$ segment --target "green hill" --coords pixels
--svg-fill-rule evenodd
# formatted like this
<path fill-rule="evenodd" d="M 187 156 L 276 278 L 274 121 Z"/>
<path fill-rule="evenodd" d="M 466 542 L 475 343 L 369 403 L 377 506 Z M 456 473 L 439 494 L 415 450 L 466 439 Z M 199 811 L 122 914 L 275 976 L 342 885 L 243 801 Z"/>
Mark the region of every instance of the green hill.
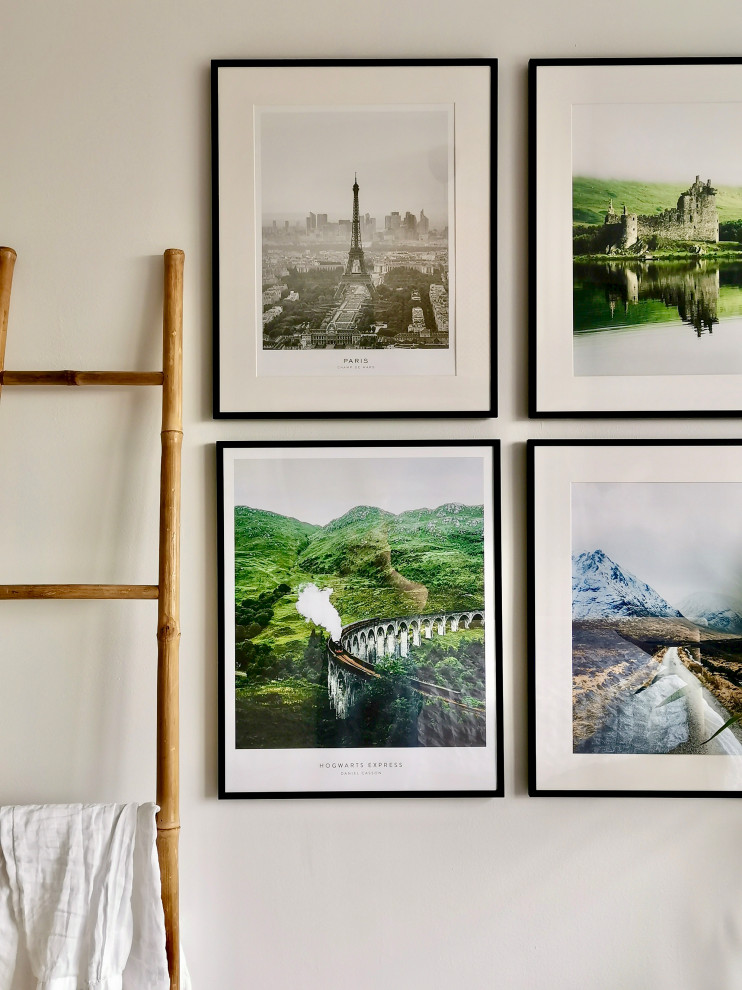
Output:
<path fill-rule="evenodd" d="M 426 509 L 409 511 L 394 517 L 388 528 L 388 536 L 394 565 L 407 579 L 423 584 L 430 592 L 426 608 L 451 608 L 481 604 L 483 600 L 483 514 L 481 506 L 471 506 L 449 503 L 431 511 Z"/>
<path fill-rule="evenodd" d="M 694 176 L 689 176 L 688 182 L 679 184 L 645 183 L 636 181 L 586 177 L 573 177 L 573 222 L 581 224 L 602 224 L 611 198 L 615 209 L 619 213 L 624 203 L 630 212 L 642 215 L 651 215 L 675 207 L 678 198 L 692 183 Z M 742 219 L 742 187 L 718 186 L 717 205 L 720 222 Z"/>
<path fill-rule="evenodd" d="M 305 572 L 317 575 L 337 575 L 365 574 L 373 581 L 388 563 L 389 547 L 387 537 L 388 524 L 393 515 L 377 508 L 368 506 L 357 506 L 338 519 L 333 521 L 315 532 L 300 557 L 299 564 Z"/>
<path fill-rule="evenodd" d="M 415 674 L 414 660 L 386 660 L 386 680 L 374 684 L 356 700 L 353 719 L 338 720 L 331 708 L 327 688 L 326 632 L 319 633 L 295 609 L 300 589 L 310 583 L 333 588 L 332 601 L 344 624 L 358 619 L 482 606 L 484 597 L 483 507 L 451 503 L 432 509 L 423 508 L 396 515 L 372 506 L 357 506 L 324 527 L 241 505 L 235 509 L 235 701 L 237 748 L 294 748 L 320 746 L 414 745 L 432 731 L 426 725 L 438 726 L 433 736 L 449 745 L 481 745 L 456 729 L 461 717 L 445 701 L 425 699 L 411 692 L 407 678 Z M 427 680 L 454 688 L 475 701 L 484 697 L 484 648 L 481 628 L 456 644 L 438 643 L 437 653 L 423 650 L 423 669 Z"/>
<path fill-rule="evenodd" d="M 319 527 L 274 513 L 237 505 L 234 518 L 235 532 L 235 577 L 237 588 L 244 593 L 261 592 L 291 578 L 296 568 L 297 555 L 310 537 Z"/>
<path fill-rule="evenodd" d="M 262 645 L 296 656 L 305 647 L 311 628 L 295 608 L 300 589 L 308 583 L 334 588 L 332 600 L 344 624 L 368 617 L 481 606 L 484 593 L 483 548 L 483 507 L 448 504 L 432 510 L 420 509 L 395 515 L 374 507 L 358 506 L 322 528 L 273 513 L 241 506 L 235 508 L 235 590 L 238 643 L 248 637 L 256 647 Z M 263 627 L 256 631 L 255 620 Z"/>

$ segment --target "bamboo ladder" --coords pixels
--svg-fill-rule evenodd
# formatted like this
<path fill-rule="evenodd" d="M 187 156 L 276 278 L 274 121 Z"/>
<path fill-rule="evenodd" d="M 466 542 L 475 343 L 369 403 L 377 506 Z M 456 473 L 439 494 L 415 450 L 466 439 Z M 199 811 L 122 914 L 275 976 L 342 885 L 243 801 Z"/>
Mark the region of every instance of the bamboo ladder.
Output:
<path fill-rule="evenodd" d="M 163 386 L 159 543 L 159 572 L 158 585 L 0 585 L 0 599 L 158 599 L 157 734 L 157 842 L 171 990 L 180 989 L 180 950 L 178 901 L 179 775 L 179 691 L 180 491 L 182 431 L 182 337 L 184 252 L 171 248 L 164 253 L 163 372 L 5 371 L 4 364 L 11 286 L 17 252 L 7 247 L 0 247 L 0 392 L 3 386 Z"/>

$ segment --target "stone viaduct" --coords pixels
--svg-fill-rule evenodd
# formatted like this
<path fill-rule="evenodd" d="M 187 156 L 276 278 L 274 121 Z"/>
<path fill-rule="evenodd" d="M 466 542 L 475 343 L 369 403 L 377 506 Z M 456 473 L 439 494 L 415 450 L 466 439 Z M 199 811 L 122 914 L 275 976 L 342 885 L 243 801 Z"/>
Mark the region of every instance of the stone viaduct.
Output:
<path fill-rule="evenodd" d="M 422 638 L 431 639 L 434 634 L 441 635 L 448 631 L 455 632 L 462 628 L 471 628 L 485 625 L 485 612 L 483 608 L 459 611 L 444 611 L 384 619 L 374 618 L 353 623 L 343 627 L 340 642 L 344 649 L 361 660 L 371 662 L 389 656 L 407 656 L 410 644 L 419 646 Z"/>
<path fill-rule="evenodd" d="M 352 623 L 343 627 L 339 646 L 351 656 L 345 657 L 330 642 L 328 669 L 328 692 L 332 706 L 338 718 L 347 718 L 365 682 L 381 675 L 373 669 L 374 662 L 387 656 L 407 656 L 410 644 L 419 645 L 422 638 L 430 639 L 435 635 L 442 635 L 447 631 L 455 632 L 463 628 L 484 627 L 485 613 L 484 608 L 461 611 L 448 611 L 383 619 L 375 618 Z M 457 691 L 411 679 L 410 684 L 414 689 L 427 696 L 440 697 L 474 714 L 477 718 L 484 717 L 484 709 L 479 711 L 461 703 Z"/>

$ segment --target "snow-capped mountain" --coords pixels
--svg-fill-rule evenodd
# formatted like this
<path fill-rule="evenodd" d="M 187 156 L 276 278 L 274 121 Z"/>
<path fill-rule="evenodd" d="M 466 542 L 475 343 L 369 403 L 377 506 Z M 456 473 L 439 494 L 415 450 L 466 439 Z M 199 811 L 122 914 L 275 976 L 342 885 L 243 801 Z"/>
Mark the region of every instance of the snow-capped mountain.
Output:
<path fill-rule="evenodd" d="M 687 596 L 676 604 L 682 614 L 696 623 L 717 631 L 738 634 L 742 634 L 742 603 L 722 594 L 710 592 L 698 592 Z"/>
<path fill-rule="evenodd" d="M 674 608 L 651 587 L 620 567 L 601 550 L 597 549 L 572 557 L 572 598 L 574 619 L 597 618 L 614 618 L 620 616 L 682 617 L 681 613 Z"/>

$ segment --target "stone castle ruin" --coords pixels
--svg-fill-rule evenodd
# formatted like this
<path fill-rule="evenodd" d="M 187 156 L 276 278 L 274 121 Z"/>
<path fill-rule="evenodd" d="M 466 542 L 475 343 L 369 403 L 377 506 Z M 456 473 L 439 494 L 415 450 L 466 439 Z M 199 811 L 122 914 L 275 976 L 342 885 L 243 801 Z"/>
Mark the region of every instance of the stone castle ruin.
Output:
<path fill-rule="evenodd" d="M 678 199 L 676 207 L 651 216 L 628 213 L 625 204 L 620 215 L 615 212 L 611 201 L 605 218 L 604 225 L 596 235 L 594 250 L 617 251 L 631 250 L 653 236 L 665 238 L 669 240 L 719 242 L 719 224 L 716 197 L 717 190 L 711 186 L 710 179 L 704 184 L 697 175 L 695 181 Z"/>

